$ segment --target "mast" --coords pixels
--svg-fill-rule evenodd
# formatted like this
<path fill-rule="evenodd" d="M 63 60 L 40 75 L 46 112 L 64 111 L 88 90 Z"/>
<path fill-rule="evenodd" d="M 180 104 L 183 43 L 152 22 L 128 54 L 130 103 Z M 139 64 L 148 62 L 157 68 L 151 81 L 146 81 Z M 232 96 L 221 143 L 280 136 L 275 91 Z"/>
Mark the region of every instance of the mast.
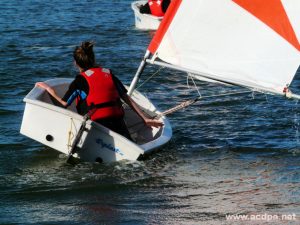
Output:
<path fill-rule="evenodd" d="M 131 83 L 128 91 L 128 95 L 130 96 L 133 92 L 137 84 L 144 69 L 146 65 L 146 61 L 149 57 L 150 55 L 150 51 L 147 50 L 142 61 L 141 62 L 139 67 Z"/>

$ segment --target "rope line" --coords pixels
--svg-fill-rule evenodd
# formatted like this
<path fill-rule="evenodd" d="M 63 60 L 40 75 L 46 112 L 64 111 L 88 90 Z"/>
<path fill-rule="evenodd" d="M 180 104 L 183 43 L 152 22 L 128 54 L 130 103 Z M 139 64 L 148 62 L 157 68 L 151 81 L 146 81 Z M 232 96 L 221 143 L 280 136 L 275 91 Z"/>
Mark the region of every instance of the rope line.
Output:
<path fill-rule="evenodd" d="M 189 78 L 191 78 L 193 82 L 194 86 L 198 93 L 201 98 L 201 94 L 198 86 L 197 86 L 191 73 L 188 73 L 187 80 L 187 85 L 189 88 Z"/>
<path fill-rule="evenodd" d="M 157 116 L 152 117 L 152 119 L 157 119 L 161 118 L 161 117 L 172 113 L 189 106 L 195 103 L 201 99 L 209 98 L 214 97 L 218 97 L 234 95 L 241 94 L 250 93 L 254 92 L 252 91 L 246 90 L 248 91 L 235 92 L 220 94 L 216 95 L 202 96 L 196 97 L 198 98 L 188 100 L 181 103 L 180 104 L 173 107 L 164 111 L 159 114 L 155 115 Z M 129 129 L 134 127 L 142 123 L 143 122 L 137 122 L 128 127 Z"/>
<path fill-rule="evenodd" d="M 201 99 L 214 97 L 218 97 L 234 95 L 247 93 L 251 93 L 254 91 L 252 91 L 246 90 L 248 91 L 237 92 L 227 93 L 215 95 L 204 96 L 200 96 L 194 99 L 191 99 L 181 103 L 180 104 L 165 111 L 157 115 L 155 118 L 159 118 L 168 114 L 170 114 L 186 107 L 195 103 Z"/>
<path fill-rule="evenodd" d="M 144 85 L 146 83 L 160 72 L 160 70 L 164 69 L 166 67 L 160 67 L 159 69 L 148 78 L 135 89 L 138 89 Z"/>
<path fill-rule="evenodd" d="M 70 149 L 70 148 L 72 145 L 71 141 L 74 137 L 74 133 L 72 132 L 73 128 L 73 124 L 74 124 L 73 118 L 69 118 L 71 119 L 71 123 L 70 130 L 68 132 L 68 145 L 67 143 L 68 151 L 69 153 Z"/>

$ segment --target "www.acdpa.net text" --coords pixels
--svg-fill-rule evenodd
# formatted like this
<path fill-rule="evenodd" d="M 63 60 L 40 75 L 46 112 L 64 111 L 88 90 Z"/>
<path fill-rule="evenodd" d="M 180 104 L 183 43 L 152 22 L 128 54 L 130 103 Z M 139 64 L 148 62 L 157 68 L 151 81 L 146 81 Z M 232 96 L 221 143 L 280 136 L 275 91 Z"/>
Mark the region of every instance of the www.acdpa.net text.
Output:
<path fill-rule="evenodd" d="M 287 214 L 269 214 L 265 213 L 263 214 L 254 214 L 250 215 L 236 214 L 227 214 L 226 216 L 226 220 L 229 221 L 297 221 L 297 216 L 295 213 Z"/>

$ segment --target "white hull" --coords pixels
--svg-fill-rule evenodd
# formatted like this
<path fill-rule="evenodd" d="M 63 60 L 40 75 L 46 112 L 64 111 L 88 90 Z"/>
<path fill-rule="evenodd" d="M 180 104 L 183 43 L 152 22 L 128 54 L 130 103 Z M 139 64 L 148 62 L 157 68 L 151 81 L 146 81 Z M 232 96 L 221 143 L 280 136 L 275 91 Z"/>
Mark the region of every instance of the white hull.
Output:
<path fill-rule="evenodd" d="M 133 138 L 136 142 L 134 143 L 120 135 L 92 121 L 87 121 L 86 130 L 83 135 L 77 146 L 76 155 L 80 160 L 85 161 L 93 162 L 97 161 L 110 162 L 122 160 L 136 160 L 142 155 L 147 154 L 167 143 L 170 139 L 172 135 L 172 130 L 168 121 L 165 117 L 159 118 L 165 125 L 161 128 L 152 128 L 147 127 L 142 123 L 140 123 L 141 119 L 133 112 L 129 108 L 125 108 L 125 121 Z M 39 142 L 65 154 L 69 154 L 72 143 L 80 127 L 83 120 L 82 116 L 76 113 L 75 107 L 71 106 L 68 110 L 54 105 L 47 92 L 39 88 L 33 88 L 29 94 L 23 99 L 26 103 L 20 132 L 25 135 Z M 149 115 L 159 113 L 153 104 L 147 98 L 135 91 L 132 97 Z M 65 92 L 72 80 L 70 79 L 54 79 L 45 82 L 55 89 L 60 96 Z"/>
<path fill-rule="evenodd" d="M 134 12 L 135 18 L 135 24 L 136 28 L 143 30 L 157 30 L 163 17 L 158 17 L 148 14 L 141 14 L 139 11 L 139 7 L 144 4 L 148 2 L 146 1 L 136 1 L 132 3 L 131 6 Z"/>

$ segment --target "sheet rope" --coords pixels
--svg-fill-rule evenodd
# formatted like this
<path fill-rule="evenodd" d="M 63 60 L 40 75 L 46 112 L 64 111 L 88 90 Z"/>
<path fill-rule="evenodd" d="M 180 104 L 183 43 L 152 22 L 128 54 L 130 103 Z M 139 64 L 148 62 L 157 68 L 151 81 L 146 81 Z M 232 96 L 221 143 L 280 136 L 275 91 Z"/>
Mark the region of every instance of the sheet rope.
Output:
<path fill-rule="evenodd" d="M 179 110 L 187 107 L 193 104 L 202 99 L 215 97 L 219 97 L 235 95 L 249 93 L 253 93 L 253 91 L 252 90 L 249 90 L 245 91 L 239 91 L 241 92 L 235 91 L 235 92 L 219 94 L 215 95 L 202 96 L 196 97 L 198 98 L 188 100 L 181 103 L 175 106 L 160 113 L 153 117 L 151 118 L 153 119 L 157 119 L 161 118 L 161 117 L 175 112 Z M 129 129 L 141 124 L 143 122 L 138 122 L 127 127 L 129 128 Z"/>
<path fill-rule="evenodd" d="M 207 98 L 218 97 L 234 95 L 249 93 L 250 93 L 254 92 L 252 91 L 247 90 L 247 91 L 236 92 L 220 94 L 216 95 L 202 96 L 196 97 L 198 98 L 188 100 L 181 103 L 176 106 L 164 111 L 156 116 L 155 118 L 159 118 L 166 115 L 170 114 L 179 110 L 187 107 L 193 104 L 202 99 Z"/>

